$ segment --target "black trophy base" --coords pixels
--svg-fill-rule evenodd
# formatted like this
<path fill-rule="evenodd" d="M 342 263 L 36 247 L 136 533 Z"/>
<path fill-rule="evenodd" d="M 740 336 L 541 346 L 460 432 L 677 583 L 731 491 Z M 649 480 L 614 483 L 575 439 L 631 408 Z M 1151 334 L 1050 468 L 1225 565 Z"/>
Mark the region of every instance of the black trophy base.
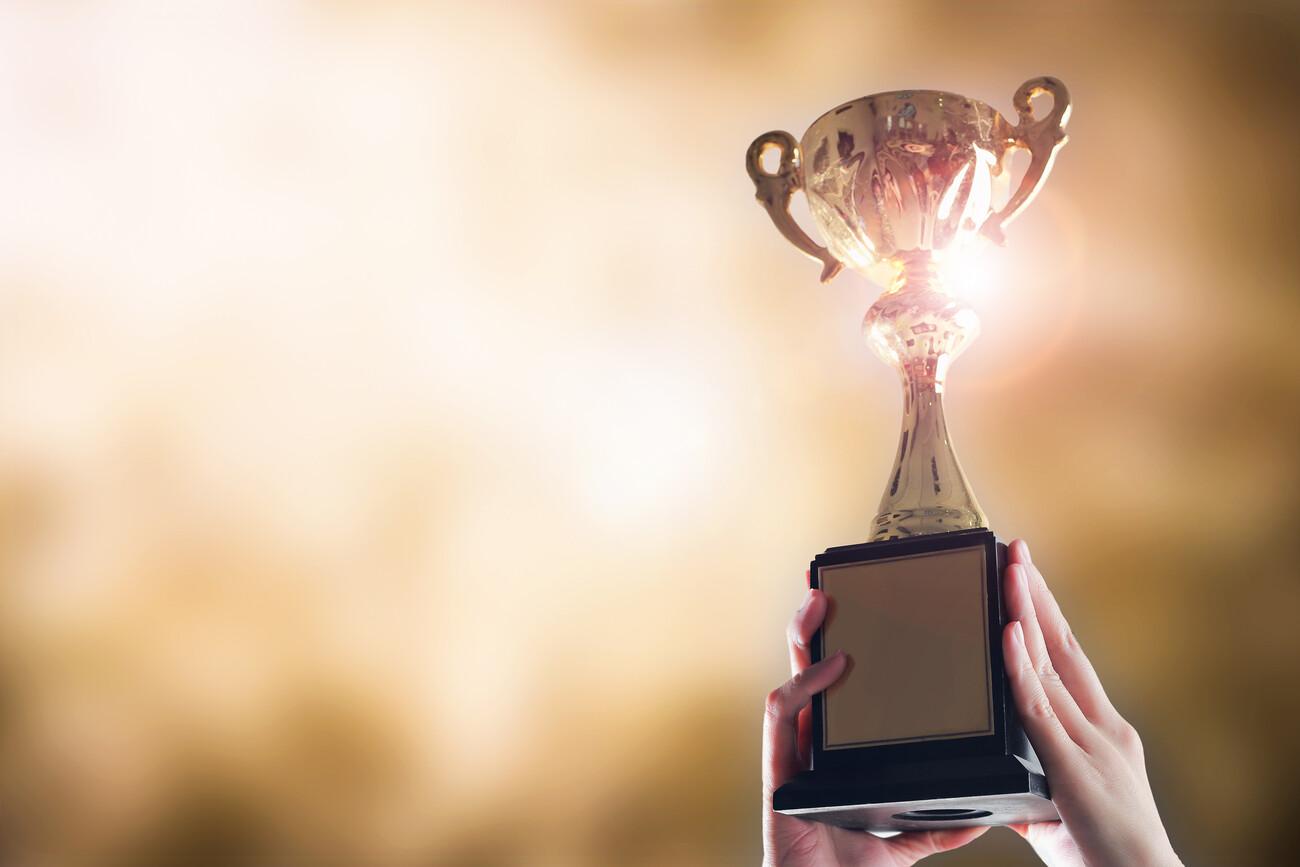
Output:
<path fill-rule="evenodd" d="M 773 797 L 776 812 L 846 828 L 873 831 L 903 831 L 1055 821 L 1059 816 L 1049 796 L 1045 778 L 1012 755 L 914 763 L 882 767 L 868 774 L 804 772 L 779 788 Z"/>
<path fill-rule="evenodd" d="M 831 611 L 810 646 L 813 663 L 840 649 L 848 653 L 852 665 L 835 687 L 814 697 L 811 714 L 811 769 L 784 784 L 774 794 L 774 809 L 788 815 L 854 829 L 897 831 L 1049 821 L 1058 819 L 1041 766 L 1019 722 L 1004 672 L 1001 637 L 1006 620 L 1000 584 L 1006 551 L 990 530 L 974 529 L 827 549 L 810 564 L 810 584 L 827 595 Z"/>

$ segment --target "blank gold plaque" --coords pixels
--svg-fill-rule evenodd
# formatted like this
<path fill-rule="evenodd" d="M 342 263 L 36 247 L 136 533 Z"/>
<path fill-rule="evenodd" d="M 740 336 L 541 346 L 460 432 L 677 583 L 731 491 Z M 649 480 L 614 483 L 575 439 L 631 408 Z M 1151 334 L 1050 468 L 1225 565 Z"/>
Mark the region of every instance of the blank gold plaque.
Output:
<path fill-rule="evenodd" d="M 823 636 L 823 655 L 843 649 L 852 660 L 847 674 L 825 694 L 824 737 L 826 749 L 993 734 L 990 666 L 988 648 L 985 548 L 979 547 L 821 568 L 821 586 L 831 602 Z"/>

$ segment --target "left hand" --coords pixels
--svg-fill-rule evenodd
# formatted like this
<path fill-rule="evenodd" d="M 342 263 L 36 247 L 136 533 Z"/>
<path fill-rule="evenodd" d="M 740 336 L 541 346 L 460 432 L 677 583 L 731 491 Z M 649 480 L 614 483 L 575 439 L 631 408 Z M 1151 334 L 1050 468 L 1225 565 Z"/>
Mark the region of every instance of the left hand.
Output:
<path fill-rule="evenodd" d="M 810 590 L 804 603 L 792 620 L 788 632 L 792 678 L 768 695 L 765 714 L 763 760 L 763 812 L 765 867 L 857 867 L 908 867 L 926 856 L 954 849 L 973 841 L 988 829 L 983 827 L 904 833 L 888 838 L 776 813 L 772 808 L 772 795 L 778 787 L 807 767 L 810 745 L 809 706 L 814 695 L 830 687 L 844 672 L 847 660 L 841 652 L 811 666 L 808 643 L 827 615 L 827 598 L 818 590 Z"/>

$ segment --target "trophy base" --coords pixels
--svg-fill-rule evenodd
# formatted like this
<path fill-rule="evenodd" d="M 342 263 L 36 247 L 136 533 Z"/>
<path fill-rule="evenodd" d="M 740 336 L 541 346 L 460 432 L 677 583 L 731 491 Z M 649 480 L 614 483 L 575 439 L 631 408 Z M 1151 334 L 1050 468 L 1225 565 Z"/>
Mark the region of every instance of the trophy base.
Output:
<path fill-rule="evenodd" d="M 1050 798 L 1045 777 L 1012 756 L 903 764 L 879 768 L 868 775 L 804 772 L 776 790 L 773 806 L 776 812 L 846 828 L 871 831 L 920 831 L 947 828 L 1056 821 L 1059 817 Z"/>
<path fill-rule="evenodd" d="M 811 768 L 775 791 L 773 809 L 788 815 L 853 829 L 895 831 L 1052 821 L 1058 818 L 1041 765 L 1021 727 L 1004 671 L 1001 639 L 1006 620 L 1000 583 L 1007 552 L 990 530 L 980 528 L 831 548 L 810 563 L 810 584 L 827 595 L 829 614 L 809 645 L 813 663 L 838 650 L 846 652 L 851 663 L 837 683 L 813 698 L 811 713 Z"/>

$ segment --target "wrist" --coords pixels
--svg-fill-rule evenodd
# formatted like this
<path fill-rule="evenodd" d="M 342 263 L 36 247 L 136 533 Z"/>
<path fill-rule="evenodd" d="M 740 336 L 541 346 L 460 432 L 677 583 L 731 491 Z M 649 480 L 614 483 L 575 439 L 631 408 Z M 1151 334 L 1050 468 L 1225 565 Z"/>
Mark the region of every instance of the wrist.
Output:
<path fill-rule="evenodd" d="M 1162 828 L 1157 826 L 1154 840 L 1150 829 L 1131 828 L 1123 832 L 1112 826 L 1106 840 L 1091 840 L 1092 846 L 1082 840 L 1078 840 L 1085 863 L 1108 867 L 1184 867 L 1174 850 Z"/>
<path fill-rule="evenodd" d="M 1164 840 L 1161 844 L 1148 851 L 1142 853 L 1142 857 L 1127 863 L 1134 863 L 1150 867 L 1185 867 L 1168 841 Z"/>

